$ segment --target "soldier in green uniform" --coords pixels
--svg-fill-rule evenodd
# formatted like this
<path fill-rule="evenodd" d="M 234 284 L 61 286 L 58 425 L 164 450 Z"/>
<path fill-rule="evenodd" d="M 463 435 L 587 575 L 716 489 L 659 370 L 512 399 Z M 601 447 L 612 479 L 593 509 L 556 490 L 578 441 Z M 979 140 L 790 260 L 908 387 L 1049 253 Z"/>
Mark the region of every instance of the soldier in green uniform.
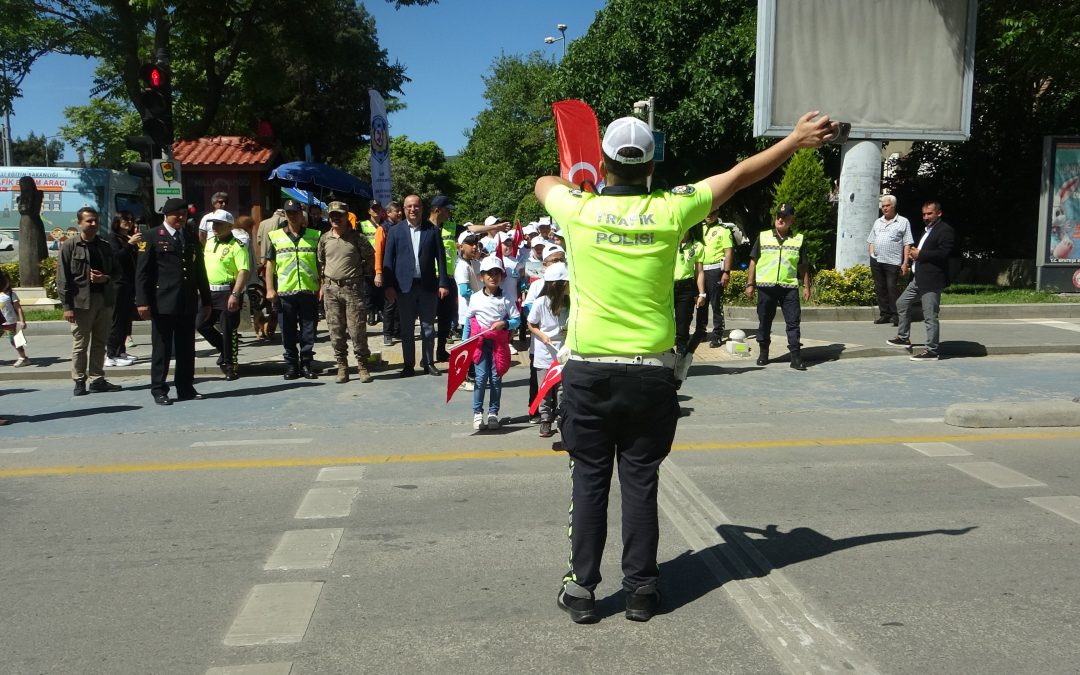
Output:
<path fill-rule="evenodd" d="M 613 468 L 617 461 L 621 488 L 623 529 L 622 586 L 626 594 L 626 619 L 647 622 L 659 607 L 657 552 L 659 538 L 657 496 L 660 465 L 670 451 L 680 413 L 672 368 L 675 362 L 672 282 L 677 248 L 687 230 L 743 188 L 768 176 L 799 148 L 820 146 L 836 129 L 827 117 L 814 112 L 802 116 L 789 136 L 729 170 L 692 185 L 650 191 L 646 183 L 653 170 L 654 140 L 650 127 L 637 118 L 620 118 L 609 125 L 603 139 L 601 173 L 607 183 L 601 194 L 584 192 L 557 176 L 539 177 L 534 190 L 538 199 L 561 226 L 566 243 L 572 301 L 562 379 L 565 396 L 560 430 L 570 458 L 572 493 L 569 534 L 571 553 L 557 603 L 577 624 L 599 621 L 593 593 L 601 580 L 600 565 L 607 534 L 607 504 Z"/>

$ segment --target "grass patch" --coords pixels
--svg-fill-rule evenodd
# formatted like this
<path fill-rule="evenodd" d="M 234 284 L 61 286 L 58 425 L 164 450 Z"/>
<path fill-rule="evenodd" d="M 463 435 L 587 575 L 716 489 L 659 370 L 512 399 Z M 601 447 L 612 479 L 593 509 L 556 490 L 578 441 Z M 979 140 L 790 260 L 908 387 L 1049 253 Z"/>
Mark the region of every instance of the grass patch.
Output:
<path fill-rule="evenodd" d="M 59 308 L 39 309 L 24 306 L 24 315 L 27 322 L 31 323 L 40 321 L 63 320 L 63 310 Z"/>
<path fill-rule="evenodd" d="M 1024 289 L 1002 288 L 990 285 L 964 284 L 956 284 L 948 287 L 942 295 L 941 303 L 945 305 L 968 304 L 1021 304 L 1044 303 L 1063 303 L 1080 301 L 1078 297 L 1063 296 L 1055 293 L 1030 289 Z"/>

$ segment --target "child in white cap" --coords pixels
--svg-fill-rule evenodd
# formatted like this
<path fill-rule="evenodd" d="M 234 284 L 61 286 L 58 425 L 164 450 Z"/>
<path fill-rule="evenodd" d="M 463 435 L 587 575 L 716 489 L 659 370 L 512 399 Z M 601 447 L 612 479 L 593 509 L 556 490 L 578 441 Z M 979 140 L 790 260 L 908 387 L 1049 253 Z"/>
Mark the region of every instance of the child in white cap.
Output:
<path fill-rule="evenodd" d="M 476 376 L 476 386 L 473 392 L 473 426 L 475 430 L 498 429 L 500 425 L 499 415 L 502 377 L 512 364 L 509 346 L 511 332 L 520 325 L 520 316 L 515 299 L 504 298 L 501 286 L 505 273 L 500 259 L 496 256 L 487 256 L 481 263 L 480 269 L 483 286 L 481 291 L 470 296 L 465 338 L 487 331 L 473 359 Z M 484 413 L 484 397 L 489 387 L 491 391 L 486 419 Z"/>
<path fill-rule="evenodd" d="M 547 267 L 544 272 L 543 287 L 537 300 L 533 303 L 528 315 L 528 325 L 533 337 L 533 369 L 537 378 L 542 379 L 555 361 L 564 343 L 570 303 L 567 267 L 565 263 L 557 262 Z M 558 405 L 558 383 L 547 392 L 539 407 L 540 421 L 540 436 L 545 438 L 554 435 L 553 424 Z"/>

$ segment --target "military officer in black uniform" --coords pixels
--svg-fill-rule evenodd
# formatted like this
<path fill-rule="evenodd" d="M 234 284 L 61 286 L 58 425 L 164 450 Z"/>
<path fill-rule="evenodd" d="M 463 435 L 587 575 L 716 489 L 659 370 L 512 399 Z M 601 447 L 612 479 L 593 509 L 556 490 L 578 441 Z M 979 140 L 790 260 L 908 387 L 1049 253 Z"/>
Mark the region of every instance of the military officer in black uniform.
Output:
<path fill-rule="evenodd" d="M 138 258 L 136 274 L 136 304 L 140 318 L 152 320 L 151 392 L 157 405 L 171 405 L 167 381 L 170 358 L 176 357 L 176 370 L 174 377 L 178 400 L 196 400 L 204 398 L 194 389 L 195 331 L 199 321 L 205 321 L 211 309 L 210 291 L 197 230 L 186 225 L 187 210 L 184 200 L 171 197 L 162 208 L 164 223 L 151 229 L 144 236 L 145 246 Z M 202 317 L 198 316 L 200 298 L 202 302 Z"/>

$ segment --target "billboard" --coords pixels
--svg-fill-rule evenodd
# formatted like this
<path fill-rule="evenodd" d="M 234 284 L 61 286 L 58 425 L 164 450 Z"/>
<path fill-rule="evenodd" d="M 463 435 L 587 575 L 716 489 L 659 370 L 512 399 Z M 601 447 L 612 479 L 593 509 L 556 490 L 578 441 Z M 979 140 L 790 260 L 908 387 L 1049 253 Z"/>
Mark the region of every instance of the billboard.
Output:
<path fill-rule="evenodd" d="M 818 110 L 852 124 L 851 140 L 966 140 L 970 135 L 977 0 L 758 0 L 754 135 L 783 136 L 789 133 L 795 121 L 808 110 Z"/>
<path fill-rule="evenodd" d="M 1039 218 L 1039 243 L 1037 255 L 1038 285 L 1040 289 L 1068 292 L 1080 292 L 1080 137 L 1044 137 L 1043 176 Z"/>

